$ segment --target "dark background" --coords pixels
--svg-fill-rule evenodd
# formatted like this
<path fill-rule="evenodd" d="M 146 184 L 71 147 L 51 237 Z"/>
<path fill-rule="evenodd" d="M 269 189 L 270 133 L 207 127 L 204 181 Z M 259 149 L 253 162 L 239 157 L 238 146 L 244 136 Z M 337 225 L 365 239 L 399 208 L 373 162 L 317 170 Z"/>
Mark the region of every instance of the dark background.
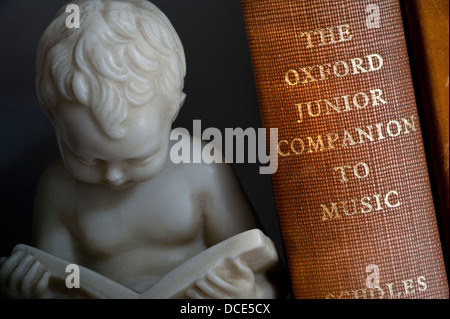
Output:
<path fill-rule="evenodd" d="M 0 0 L 0 191 L 0 256 L 8 256 L 12 248 L 19 243 L 31 244 L 32 213 L 35 190 L 40 176 L 45 168 L 59 153 L 52 126 L 39 107 L 35 90 L 35 63 L 37 46 L 40 36 L 55 14 L 67 1 L 63 0 Z M 217 127 L 223 132 L 226 127 L 235 128 L 262 127 L 242 13 L 239 0 L 153 0 L 155 4 L 168 16 L 178 33 L 184 46 L 187 63 L 187 75 L 185 79 L 185 91 L 188 97 L 173 127 L 184 127 L 192 132 L 192 119 L 202 119 L 202 130 L 208 127 Z M 266 233 L 275 243 L 284 260 L 270 177 L 259 173 L 259 164 L 231 164 L 263 226 Z"/>

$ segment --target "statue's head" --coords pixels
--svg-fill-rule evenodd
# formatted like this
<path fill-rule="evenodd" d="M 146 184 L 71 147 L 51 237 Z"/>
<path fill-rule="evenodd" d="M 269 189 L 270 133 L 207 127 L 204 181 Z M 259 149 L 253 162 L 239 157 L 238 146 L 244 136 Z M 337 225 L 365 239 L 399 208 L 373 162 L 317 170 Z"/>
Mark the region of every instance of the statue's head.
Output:
<path fill-rule="evenodd" d="M 91 0 L 71 1 L 80 8 L 80 28 L 67 29 L 65 5 L 57 14 L 42 36 L 38 47 L 37 68 L 37 90 L 40 104 L 54 126 L 65 165 L 72 176 L 84 182 L 105 184 L 112 188 L 119 189 L 150 178 L 160 171 L 166 159 L 171 125 L 184 101 L 183 85 L 186 67 L 183 48 L 178 36 L 167 17 L 154 5 L 144 0 L 115 1 Z"/>

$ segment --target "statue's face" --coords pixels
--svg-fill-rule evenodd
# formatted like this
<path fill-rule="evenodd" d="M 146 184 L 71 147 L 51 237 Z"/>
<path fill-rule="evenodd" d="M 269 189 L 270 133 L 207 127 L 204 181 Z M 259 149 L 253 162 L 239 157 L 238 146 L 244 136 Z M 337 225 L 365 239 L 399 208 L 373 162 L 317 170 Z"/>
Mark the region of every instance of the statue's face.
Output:
<path fill-rule="evenodd" d="M 170 132 L 172 119 L 167 114 L 166 99 L 157 96 L 152 99 L 152 106 L 134 107 L 129 109 L 129 116 L 124 124 L 126 135 L 120 139 L 114 139 L 107 136 L 103 131 L 91 112 L 87 107 L 74 103 L 67 103 L 58 114 L 54 123 L 62 156 L 66 167 L 71 175 L 75 178 L 86 183 L 101 184 L 115 190 L 124 189 L 153 177 L 162 169 L 167 157 Z"/>

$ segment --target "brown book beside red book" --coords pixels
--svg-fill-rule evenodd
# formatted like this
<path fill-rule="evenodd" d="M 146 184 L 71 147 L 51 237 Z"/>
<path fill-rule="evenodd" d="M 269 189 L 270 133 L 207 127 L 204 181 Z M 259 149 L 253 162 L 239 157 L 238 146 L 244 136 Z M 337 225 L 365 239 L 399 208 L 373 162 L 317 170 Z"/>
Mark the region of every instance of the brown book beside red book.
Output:
<path fill-rule="evenodd" d="M 416 84 L 416 91 L 419 96 L 418 103 L 425 125 L 424 129 L 425 143 L 429 146 L 427 154 L 431 162 L 430 172 L 433 176 L 433 180 L 436 186 L 435 199 L 436 207 L 440 215 L 443 238 L 446 253 L 449 254 L 449 0 L 409 0 L 404 2 L 407 12 L 408 24 L 410 28 L 409 41 L 413 54 L 413 60 L 414 64 L 413 73 Z"/>
<path fill-rule="evenodd" d="M 448 287 L 422 140 L 399 4 L 396 0 L 363 1 L 295 0 L 242 0 L 243 9 L 264 127 L 278 129 L 278 171 L 272 176 L 278 214 L 295 298 L 448 298 Z"/>

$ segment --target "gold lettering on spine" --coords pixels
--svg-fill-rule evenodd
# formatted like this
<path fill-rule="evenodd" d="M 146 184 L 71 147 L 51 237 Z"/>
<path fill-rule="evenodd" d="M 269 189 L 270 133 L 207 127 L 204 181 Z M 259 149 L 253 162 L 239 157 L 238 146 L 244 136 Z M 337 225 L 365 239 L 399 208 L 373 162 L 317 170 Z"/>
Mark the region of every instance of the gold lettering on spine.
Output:
<path fill-rule="evenodd" d="M 309 102 L 307 103 L 308 109 L 308 113 L 310 117 L 316 117 L 320 116 L 321 111 L 320 110 L 320 100 L 316 101 L 314 101 L 317 106 L 317 112 L 315 113 L 313 112 L 311 104 L 313 103 Z"/>
<path fill-rule="evenodd" d="M 302 154 L 304 150 L 305 146 L 303 140 L 300 139 L 300 138 L 296 138 L 292 140 L 290 147 L 292 151 L 296 154 Z M 295 142 L 299 142 L 299 143 L 301 146 L 301 151 L 297 151 L 299 150 L 295 147 Z"/>
<path fill-rule="evenodd" d="M 393 283 L 386 284 L 387 288 L 388 287 L 390 295 L 390 298 L 397 298 L 401 296 L 401 292 L 400 292 L 396 294 L 394 293 L 393 284 Z"/>
<path fill-rule="evenodd" d="M 342 146 L 345 147 L 349 145 L 355 145 L 356 143 L 353 138 L 351 134 L 347 131 L 346 132 L 345 130 L 344 135 Z M 346 143 L 349 142 L 349 144 Z"/>
<path fill-rule="evenodd" d="M 339 38 L 338 42 L 350 41 L 351 40 L 353 36 L 350 33 L 350 25 L 348 24 L 344 24 L 336 27 L 338 29 L 339 33 Z"/>
<path fill-rule="evenodd" d="M 346 296 L 350 296 L 350 292 L 348 291 L 342 291 L 339 296 L 338 299 L 344 299 L 344 295 Z"/>
<path fill-rule="evenodd" d="M 401 133 L 402 129 L 400 123 L 397 121 L 393 120 L 388 123 L 386 128 L 389 136 L 394 137 L 398 136 Z M 396 133 L 393 133 L 392 128 L 392 124 L 395 124 L 396 128 Z"/>
<path fill-rule="evenodd" d="M 371 199 L 370 197 L 364 197 L 361 199 L 361 203 L 363 207 L 364 206 L 367 208 L 362 207 L 361 210 L 362 213 L 364 214 L 369 213 L 373 211 L 373 206 L 369 203 Z"/>
<path fill-rule="evenodd" d="M 377 299 L 375 292 L 376 291 L 380 292 L 379 293 L 379 295 L 378 299 L 383 299 L 383 298 L 385 294 L 384 290 L 380 289 L 382 288 L 376 287 L 375 288 L 369 289 L 370 295 L 372 300 L 373 299 Z"/>
<path fill-rule="evenodd" d="M 369 71 L 375 71 L 380 70 L 383 65 L 384 61 L 382 57 L 380 55 L 376 54 L 369 54 L 371 55 L 367 55 L 366 57 L 369 63 Z M 378 62 L 376 68 L 374 65 L 373 58 L 377 58 L 376 59 Z"/>
<path fill-rule="evenodd" d="M 329 100 L 325 99 L 324 100 L 326 107 L 327 113 L 326 113 L 327 115 L 331 114 L 330 109 L 330 107 L 335 111 L 338 113 L 340 112 L 339 103 L 339 98 L 337 97 L 332 98 L 335 100 L 335 104 L 332 104 Z"/>
<path fill-rule="evenodd" d="M 281 144 L 287 143 L 285 144 L 289 145 L 289 142 L 286 140 L 280 140 L 278 144 L 278 154 L 281 156 L 285 157 L 290 155 L 290 151 L 286 152 L 288 153 L 283 152 L 281 148 Z"/>
<path fill-rule="evenodd" d="M 351 168 L 351 166 L 349 165 L 344 165 L 346 166 L 335 167 L 335 169 L 336 173 L 339 169 L 340 170 L 342 177 L 341 182 L 347 182 L 348 180 L 346 176 L 345 169 L 346 168 Z"/>
<path fill-rule="evenodd" d="M 380 197 L 381 199 L 381 194 L 377 194 L 375 195 L 374 196 L 374 197 L 376 201 L 377 205 L 376 209 L 377 211 L 382 210 L 383 210 L 383 206 L 382 208 L 381 203 Z"/>
<path fill-rule="evenodd" d="M 368 133 L 365 131 L 359 128 L 356 128 L 357 133 L 358 131 L 359 137 L 359 143 L 361 144 L 366 142 L 367 140 L 373 142 L 371 141 L 375 141 L 374 140 L 372 132 L 372 126 L 367 126 L 368 132 Z M 365 140 L 364 138 L 365 136 Z"/>
<path fill-rule="evenodd" d="M 416 119 L 414 115 L 409 118 L 403 118 L 399 120 L 395 120 L 389 121 L 387 125 L 383 123 L 378 123 L 374 125 L 369 125 L 364 129 L 356 127 L 352 130 L 348 129 L 341 134 L 333 132 L 321 134 L 314 137 L 310 136 L 304 138 L 296 137 L 290 140 L 281 140 L 278 147 L 280 156 L 311 154 L 318 151 L 323 151 L 332 150 L 341 147 L 348 147 L 356 145 L 374 142 L 388 138 L 394 138 L 401 135 L 410 134 L 417 130 L 415 123 Z M 285 144 L 289 144 L 292 151 L 288 153 L 286 149 L 281 147 Z M 309 144 L 308 151 L 304 153 L 305 145 L 304 140 Z M 317 117 L 318 111 L 311 109 L 311 114 Z M 296 106 L 301 108 L 302 104 Z M 320 100 L 314 102 L 318 104 Z M 358 137 L 357 141 L 354 137 Z M 303 114 L 306 112 L 300 111 Z M 323 139 L 325 139 L 325 144 Z"/>
<path fill-rule="evenodd" d="M 363 109 L 369 106 L 375 107 L 387 103 L 382 97 L 383 93 L 380 89 L 370 90 L 370 93 L 360 92 L 355 93 L 352 98 L 352 106 L 349 101 L 350 95 L 339 96 L 298 103 L 295 104 L 297 108 L 299 118 L 296 122 L 300 123 L 304 122 L 306 116 L 314 118 L 324 115 L 330 115 L 346 111 L 346 112 L 354 110 Z M 410 125 L 411 129 L 414 127 L 408 122 L 406 124 Z"/>
<path fill-rule="evenodd" d="M 401 203 L 397 198 L 397 202 L 394 204 L 393 204 L 389 201 L 389 197 L 391 194 L 395 194 L 398 198 L 398 192 L 394 191 L 390 191 L 385 197 L 385 204 L 389 207 L 393 208 L 397 207 L 401 205 Z"/>
<path fill-rule="evenodd" d="M 343 206 L 344 212 L 344 214 L 348 216 L 352 216 L 356 214 L 357 213 L 356 200 L 358 199 L 352 199 L 351 202 L 353 202 L 353 211 L 351 212 L 348 211 L 347 206 L 348 201 L 343 201 L 341 202 Z"/>
<path fill-rule="evenodd" d="M 426 279 L 425 276 L 422 276 L 418 277 L 417 281 L 418 285 L 418 289 L 419 291 L 423 291 L 427 290 L 428 287 L 426 283 Z"/>
<path fill-rule="evenodd" d="M 378 106 L 380 101 L 383 104 L 387 104 L 387 102 L 382 98 L 381 97 L 383 93 L 382 90 L 378 89 L 377 89 L 369 91 L 371 94 L 372 106 Z"/>
<path fill-rule="evenodd" d="M 354 58 L 350 60 L 352 61 L 351 62 L 353 70 L 353 75 L 359 74 L 358 70 L 359 71 L 362 73 L 365 73 L 369 71 L 367 70 L 362 67 L 363 61 L 363 59 L 361 58 Z"/>
<path fill-rule="evenodd" d="M 338 208 L 336 203 L 332 203 L 331 211 L 326 205 L 323 205 L 322 203 L 321 207 L 323 208 L 323 215 L 322 220 L 325 221 L 329 219 L 337 218 L 341 218 L 340 214 L 339 213 Z"/>
<path fill-rule="evenodd" d="M 354 166 L 354 175 L 359 178 L 362 179 L 366 178 L 369 175 L 370 171 L 369 167 L 366 163 L 362 162 L 360 162 Z M 359 168 L 362 166 L 364 170 L 364 172 L 363 174 L 359 174 Z"/>
<path fill-rule="evenodd" d="M 336 43 L 336 41 L 334 37 L 333 28 L 334 27 L 329 27 L 325 29 L 317 29 L 316 34 L 317 32 L 320 36 L 320 41 L 319 46 L 327 45 L 328 44 L 332 44 Z M 328 42 L 326 41 L 326 37 L 330 37 L 330 41 Z M 329 34 L 326 34 L 327 33 Z"/>
<path fill-rule="evenodd" d="M 354 299 L 367 299 L 367 289 L 365 288 L 361 288 L 363 289 L 358 289 L 352 290 L 354 297 Z"/>
<path fill-rule="evenodd" d="M 334 74 L 338 77 L 343 77 L 347 76 L 349 72 L 349 68 L 347 63 L 344 61 L 337 61 L 333 66 L 333 70 Z M 339 70 L 339 64 L 343 66 L 344 72 L 345 73 L 340 73 Z"/>
<path fill-rule="evenodd" d="M 360 92 L 356 94 L 355 95 L 353 98 L 353 103 L 357 108 L 362 109 L 366 107 L 369 103 L 369 99 L 367 95 L 363 92 Z M 359 96 L 363 96 L 362 97 L 364 101 L 363 104 L 358 103 L 360 102 Z"/>
<path fill-rule="evenodd" d="M 339 292 L 331 293 L 326 293 L 326 299 L 348 299 L 352 298 L 357 299 L 366 299 L 369 297 L 372 299 L 395 299 L 403 297 L 409 297 L 414 294 L 418 294 L 428 289 L 428 286 L 426 282 L 426 278 L 423 274 L 415 279 L 407 279 L 396 282 L 385 283 L 385 284 L 371 288 L 366 285 L 367 288 L 355 289 L 351 290 L 351 294 L 349 290 L 343 290 Z"/>
<path fill-rule="evenodd" d="M 353 166 L 353 173 L 357 178 L 361 179 L 365 178 L 369 175 L 370 171 L 369 167 L 366 163 L 362 162 L 360 162 Z M 335 172 L 336 172 L 340 171 L 341 175 L 341 182 L 347 182 L 348 180 L 347 176 L 346 175 L 346 168 L 350 169 L 352 166 L 348 165 L 343 165 L 345 166 L 339 166 L 334 168 Z M 364 173 L 360 175 L 360 167 L 364 168 Z"/>
<path fill-rule="evenodd" d="M 348 111 L 352 110 L 349 103 L 349 96 L 347 95 L 342 97 L 344 99 L 345 107 L 344 111 Z"/>
<path fill-rule="evenodd" d="M 335 143 L 338 139 L 339 141 L 339 135 L 336 133 L 328 133 L 327 136 L 328 145 L 328 149 L 334 149 L 334 141 Z"/>
<path fill-rule="evenodd" d="M 314 31 L 308 31 L 300 33 L 300 35 L 301 37 L 306 36 L 308 44 L 308 45 L 305 47 L 310 48 L 314 46 L 312 43 L 311 35 L 312 35 L 316 32 Z"/>
<path fill-rule="evenodd" d="M 299 120 L 297 120 L 298 123 L 302 123 L 303 121 L 302 103 L 298 104 L 296 104 L 298 110 L 299 116 Z"/>
<path fill-rule="evenodd" d="M 340 60 L 333 62 L 320 63 L 315 65 L 303 66 L 288 70 L 284 75 L 284 80 L 288 85 L 293 86 L 300 84 L 305 84 L 318 81 L 319 80 L 324 81 L 329 79 L 333 75 L 339 78 L 342 78 L 348 76 L 356 76 L 364 73 L 377 71 L 381 69 L 384 63 L 383 58 L 378 54 L 369 54 L 362 58 L 358 57 L 351 58 L 348 61 Z"/>
<path fill-rule="evenodd" d="M 409 280 L 404 280 L 402 281 L 404 285 L 405 295 L 412 294 L 416 293 L 415 292 L 415 290 L 413 286 L 413 280 L 411 279 L 407 279 Z"/>
<path fill-rule="evenodd" d="M 292 70 L 288 70 L 285 75 L 285 81 L 291 86 L 297 85 L 300 80 L 300 78 L 298 72 L 295 70 L 290 69 Z M 295 82 L 292 82 L 291 79 L 291 75 L 293 75 L 295 79 Z"/>
<path fill-rule="evenodd" d="M 330 63 L 326 63 L 324 64 L 318 65 L 320 74 L 320 79 L 318 80 L 326 80 L 327 78 L 325 73 L 328 73 L 326 74 L 331 75 L 330 71 L 331 65 Z M 327 67 L 325 70 L 324 67 Z"/>
<path fill-rule="evenodd" d="M 415 123 L 414 119 L 414 115 L 412 116 L 411 117 L 411 121 L 406 120 L 408 119 L 403 118 L 402 120 L 404 124 L 405 129 L 405 133 L 403 134 L 408 134 L 410 133 L 409 129 L 413 130 L 411 131 L 416 131 Z"/>
<path fill-rule="evenodd" d="M 313 82 L 318 81 L 311 75 L 311 71 L 316 67 L 314 66 L 310 66 L 301 68 L 300 69 L 304 74 L 306 76 L 304 80 L 300 83 L 305 84 L 311 82 Z"/>
<path fill-rule="evenodd" d="M 378 140 L 381 140 L 385 138 L 383 135 L 382 127 L 383 125 L 381 122 L 380 124 L 376 124 L 378 136 Z"/>
<path fill-rule="evenodd" d="M 351 40 L 353 36 L 350 33 L 350 24 L 344 24 L 342 25 L 334 26 L 322 28 L 315 29 L 310 31 L 300 32 L 300 36 L 306 38 L 307 43 L 306 48 L 311 48 L 316 45 L 320 46 L 329 45 Z"/>
<path fill-rule="evenodd" d="M 315 143 L 313 139 L 310 137 L 308 137 L 309 144 L 309 148 L 308 152 L 310 153 L 315 152 L 319 151 L 317 150 L 324 151 L 325 149 L 324 144 L 322 138 L 323 137 L 319 135 L 317 138 L 317 143 Z"/>
<path fill-rule="evenodd" d="M 369 213 L 383 210 L 386 208 L 395 208 L 400 206 L 401 202 L 399 199 L 399 195 L 397 191 L 390 191 L 385 195 L 379 194 L 375 194 L 371 196 L 364 196 L 360 199 L 340 200 L 339 204 L 335 203 L 331 203 L 331 209 L 328 209 L 328 205 L 321 204 L 323 214 L 322 217 L 322 221 L 326 221 L 332 219 L 341 218 L 342 215 L 347 216 L 355 216 L 359 212 L 365 215 Z M 343 180 L 347 180 L 345 173 L 345 168 L 350 168 L 351 166 L 348 165 L 339 167 L 334 170 L 341 170 Z M 375 199 L 375 203 L 371 204 L 373 199 Z M 349 207 L 354 206 L 351 211 Z M 348 203 L 350 202 L 354 203 L 352 205 Z M 341 208 L 343 213 L 340 212 Z"/>

